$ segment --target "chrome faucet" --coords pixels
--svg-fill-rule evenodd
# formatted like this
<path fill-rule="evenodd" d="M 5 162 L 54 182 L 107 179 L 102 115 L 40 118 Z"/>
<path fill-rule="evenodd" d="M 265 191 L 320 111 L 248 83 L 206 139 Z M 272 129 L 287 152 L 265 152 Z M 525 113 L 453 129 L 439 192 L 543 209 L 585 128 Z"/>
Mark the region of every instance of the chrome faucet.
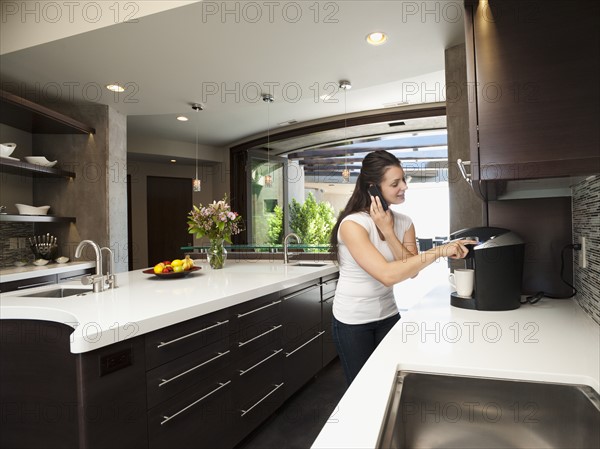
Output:
<path fill-rule="evenodd" d="M 101 247 L 101 252 L 105 250 L 109 252 L 109 266 L 108 271 L 106 277 L 106 283 L 109 288 L 113 289 L 117 287 L 117 283 L 116 276 L 114 269 L 114 254 L 112 250 L 108 247 Z"/>
<path fill-rule="evenodd" d="M 81 279 L 82 284 L 86 285 L 93 284 L 93 291 L 97 293 L 98 292 L 102 292 L 104 289 L 104 277 L 102 273 L 102 258 L 101 249 L 98 244 L 90 240 L 82 240 L 78 245 L 75 252 L 75 257 L 80 259 L 82 250 L 84 246 L 89 245 L 94 249 L 96 258 L 96 274 L 89 276 L 83 276 Z"/>
<path fill-rule="evenodd" d="M 285 236 L 283 244 L 284 254 L 284 264 L 288 264 L 289 262 L 289 255 L 288 240 L 290 237 L 294 237 L 299 245 L 301 242 L 300 238 L 297 234 L 293 233 L 289 233 Z"/>

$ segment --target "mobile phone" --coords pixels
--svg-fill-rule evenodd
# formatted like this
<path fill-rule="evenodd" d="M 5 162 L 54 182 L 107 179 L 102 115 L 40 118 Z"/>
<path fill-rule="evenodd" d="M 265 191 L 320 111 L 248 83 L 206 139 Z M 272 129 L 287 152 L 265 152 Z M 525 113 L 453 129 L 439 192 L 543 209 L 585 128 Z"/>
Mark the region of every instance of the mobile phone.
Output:
<path fill-rule="evenodd" d="M 381 204 L 383 208 L 384 212 L 388 210 L 389 207 L 382 194 L 378 186 L 376 185 L 371 185 L 368 189 L 368 191 L 371 195 L 375 197 L 379 197 Z"/>

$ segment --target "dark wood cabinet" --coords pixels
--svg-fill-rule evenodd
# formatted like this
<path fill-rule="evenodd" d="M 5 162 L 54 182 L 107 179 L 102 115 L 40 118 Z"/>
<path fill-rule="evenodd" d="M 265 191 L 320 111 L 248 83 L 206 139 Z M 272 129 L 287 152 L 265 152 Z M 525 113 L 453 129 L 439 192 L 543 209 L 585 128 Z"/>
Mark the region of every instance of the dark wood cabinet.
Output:
<path fill-rule="evenodd" d="M 207 449 L 229 447 L 233 446 L 231 404 L 232 378 L 230 369 L 225 369 L 214 373 L 195 386 L 159 405 L 148 411 L 148 432 L 149 448 L 154 449 L 181 448 Z"/>
<path fill-rule="evenodd" d="M 229 327 L 230 323 L 228 311 L 222 310 L 174 325 L 148 334 L 145 338 L 146 364 L 149 369 L 168 362 L 208 345 L 225 339 L 227 345 L 230 331 Z"/>
<path fill-rule="evenodd" d="M 2 447 L 80 447 L 84 448 L 129 447 L 158 449 L 233 447 L 275 412 L 284 402 L 322 369 L 336 355 L 332 344 L 325 344 L 323 336 L 331 333 L 330 305 L 335 289 L 337 274 L 296 286 L 83 354 L 70 354 L 69 343 L 72 328 L 61 324 L 21 320 L 1 320 L 2 363 L 0 367 L 1 400 L 6 410 L 0 440 Z M 41 403 L 58 404 L 63 402 L 73 408 L 69 415 L 66 409 L 60 419 L 42 423 L 24 420 L 27 409 Z"/>
<path fill-rule="evenodd" d="M 145 336 L 146 379 L 148 442 L 150 448 L 203 448 L 226 447 L 232 444 L 230 429 L 232 425 L 232 393 L 233 385 L 230 310 L 225 309 L 158 330 Z"/>
<path fill-rule="evenodd" d="M 283 333 L 282 312 L 282 302 L 277 292 L 236 306 L 232 311 L 233 330 L 232 347 L 234 354 L 233 370 L 234 384 L 234 396 L 232 412 L 234 419 L 233 430 L 237 440 L 241 440 L 273 413 L 283 402 L 283 356 L 282 337 Z"/>
<path fill-rule="evenodd" d="M 143 344 L 143 337 L 138 337 L 82 354 L 71 354 L 69 345 L 73 327 L 58 323 L 32 320 L 0 320 L 0 344 L 2 359 L 0 366 L 0 402 L 2 406 L 2 430 L 0 434 L 0 447 L 21 448 L 106 448 L 147 447 L 146 394 L 143 379 L 145 367 Z"/>
<path fill-rule="evenodd" d="M 286 400 L 288 398 L 319 372 L 322 367 L 322 344 L 321 340 L 323 332 L 321 328 L 321 289 L 319 280 L 291 289 L 286 290 L 282 292 L 284 323 L 284 334 L 283 347 L 285 352 L 284 375 L 285 386 L 284 391 Z"/>
<path fill-rule="evenodd" d="M 333 301 L 334 297 L 339 275 L 337 274 L 323 278 L 322 283 L 322 330 L 324 331 L 322 339 L 322 365 L 325 366 L 335 359 L 337 356 L 337 351 L 334 344 L 332 335 Z"/>
<path fill-rule="evenodd" d="M 472 179 L 486 181 L 542 178 L 594 174 L 600 172 L 600 143 L 597 128 L 600 117 L 599 84 L 596 79 L 599 67 L 597 29 L 600 7 L 596 2 L 559 0 L 550 2 L 539 0 L 521 2 L 506 0 L 491 0 L 487 2 L 465 1 L 467 68 L 467 84 L 462 94 L 469 95 L 469 118 Z"/>

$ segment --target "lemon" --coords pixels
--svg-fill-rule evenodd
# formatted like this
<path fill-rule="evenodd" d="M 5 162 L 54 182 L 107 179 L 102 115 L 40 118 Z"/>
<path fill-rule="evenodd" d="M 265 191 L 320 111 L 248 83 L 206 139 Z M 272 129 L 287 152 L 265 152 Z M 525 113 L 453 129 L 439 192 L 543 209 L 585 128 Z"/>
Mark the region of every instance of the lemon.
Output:
<path fill-rule="evenodd" d="M 163 263 L 159 263 L 154 266 L 154 273 L 159 274 L 163 272 L 165 266 Z"/>
<path fill-rule="evenodd" d="M 183 261 L 179 259 L 175 259 L 171 261 L 171 266 L 175 268 L 176 267 L 181 266 L 183 263 Z"/>
<path fill-rule="evenodd" d="M 173 266 L 173 272 L 180 272 L 184 271 L 184 269 L 183 265 L 175 265 L 177 266 Z"/>

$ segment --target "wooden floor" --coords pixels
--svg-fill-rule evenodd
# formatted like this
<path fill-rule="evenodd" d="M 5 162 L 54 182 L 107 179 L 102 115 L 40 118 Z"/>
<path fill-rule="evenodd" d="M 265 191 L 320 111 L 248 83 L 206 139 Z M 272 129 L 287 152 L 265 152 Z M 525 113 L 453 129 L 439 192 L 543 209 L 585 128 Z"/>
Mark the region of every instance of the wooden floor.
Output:
<path fill-rule="evenodd" d="M 309 449 L 322 428 L 334 411 L 337 404 L 345 392 L 347 387 L 340 361 L 337 357 L 314 378 L 295 394 L 273 415 L 234 449 Z"/>

